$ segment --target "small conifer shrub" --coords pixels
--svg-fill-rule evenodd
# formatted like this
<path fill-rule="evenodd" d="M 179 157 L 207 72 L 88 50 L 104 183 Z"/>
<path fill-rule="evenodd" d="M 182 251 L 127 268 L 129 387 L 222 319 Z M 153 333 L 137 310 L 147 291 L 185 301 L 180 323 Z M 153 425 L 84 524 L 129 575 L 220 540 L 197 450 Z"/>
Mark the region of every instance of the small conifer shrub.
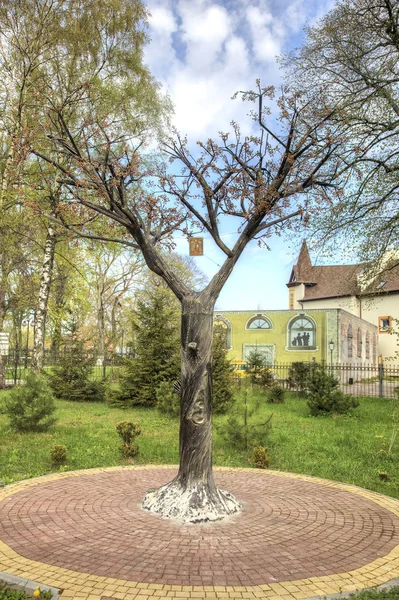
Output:
<path fill-rule="evenodd" d="M 8 416 L 10 427 L 14 430 L 20 432 L 25 432 L 32 431 L 41 432 L 45 431 L 57 421 L 53 414 L 56 409 L 53 394 L 47 382 L 43 376 L 32 372 L 27 375 L 25 385 L 13 388 L 9 395 L 5 400 L 2 411 Z"/>
<path fill-rule="evenodd" d="M 121 451 L 124 458 L 131 458 L 135 456 L 139 453 L 139 448 L 137 444 L 132 444 L 133 440 L 141 434 L 141 430 L 140 426 L 130 421 L 123 421 L 115 425 L 118 433 L 122 439 Z"/>
<path fill-rule="evenodd" d="M 258 411 L 260 405 L 258 400 L 244 387 L 237 401 L 231 414 L 229 415 L 224 424 L 218 427 L 218 431 L 226 444 L 240 451 L 248 451 L 257 446 L 263 446 L 271 430 L 272 413 L 264 422 L 259 422 Z"/>
<path fill-rule="evenodd" d="M 212 359 L 212 406 L 214 414 L 224 414 L 234 405 L 234 399 L 231 374 L 231 364 L 229 359 L 227 359 L 227 350 L 224 336 L 219 333 L 215 332 L 213 336 Z"/>
<path fill-rule="evenodd" d="M 159 411 L 170 416 L 175 417 L 179 416 L 180 412 L 180 398 L 178 394 L 174 391 L 174 383 L 169 381 L 163 381 L 159 386 L 156 391 L 156 406 Z"/>
<path fill-rule="evenodd" d="M 339 383 L 338 379 L 328 372 L 325 367 L 319 365 L 313 368 L 309 374 L 306 382 L 308 403 L 311 415 L 316 416 L 326 414 L 348 414 L 355 408 L 359 406 L 359 402 L 351 396 L 343 393 L 339 388 Z"/>
<path fill-rule="evenodd" d="M 88 357 L 87 353 L 84 348 L 84 341 L 74 338 L 70 346 L 62 352 L 59 358 L 59 363 L 48 376 L 52 388 L 55 396 L 59 399 L 84 402 L 89 401 L 103 401 L 105 396 L 104 385 L 103 381 L 93 381 L 92 376 L 94 368 L 95 356 Z"/>
<path fill-rule="evenodd" d="M 53 466 L 57 467 L 63 464 L 66 464 L 67 460 L 67 449 L 65 445 L 54 445 L 50 452 L 51 461 Z"/>
<path fill-rule="evenodd" d="M 285 389 L 279 386 L 273 386 L 268 390 L 267 395 L 267 402 L 272 404 L 276 404 L 283 403 L 285 399 Z"/>
<path fill-rule="evenodd" d="M 307 387 L 307 380 L 313 369 L 317 368 L 316 363 L 308 363 L 299 361 L 297 362 L 293 362 L 290 367 L 288 373 L 288 384 L 291 389 L 296 391 L 298 396 L 306 395 Z"/>
<path fill-rule="evenodd" d="M 270 463 L 270 459 L 268 449 L 262 446 L 257 446 L 253 448 L 252 453 L 250 457 L 250 461 L 256 468 L 267 469 Z"/>

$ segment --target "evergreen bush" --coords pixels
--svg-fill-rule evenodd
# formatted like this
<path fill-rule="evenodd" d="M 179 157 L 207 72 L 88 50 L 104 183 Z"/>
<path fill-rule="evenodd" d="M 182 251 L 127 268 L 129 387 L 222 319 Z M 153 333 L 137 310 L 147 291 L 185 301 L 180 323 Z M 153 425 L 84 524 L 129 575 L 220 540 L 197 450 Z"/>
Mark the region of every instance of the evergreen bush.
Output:
<path fill-rule="evenodd" d="M 63 351 L 60 355 L 58 365 L 53 368 L 52 372 L 48 375 L 51 387 L 57 399 L 85 402 L 96 401 L 103 401 L 105 396 L 104 382 L 92 380 L 93 372 L 96 358 L 93 356 L 88 356 L 84 348 L 84 342 L 75 337 L 70 346 Z"/>
<path fill-rule="evenodd" d="M 306 389 L 308 377 L 313 369 L 318 367 L 316 363 L 297 362 L 293 362 L 290 367 L 288 373 L 288 384 L 290 388 L 296 391 L 298 395 L 306 395 Z"/>
<path fill-rule="evenodd" d="M 250 377 L 251 383 L 256 385 L 261 388 L 266 389 L 270 388 L 274 382 L 274 377 L 273 370 L 271 369 L 265 356 L 256 346 L 253 351 L 251 351 L 248 357 L 248 362 L 250 369 Z"/>
<path fill-rule="evenodd" d="M 349 395 L 345 394 L 339 389 L 339 381 L 322 366 L 318 366 L 312 369 L 307 378 L 306 383 L 308 403 L 311 415 L 315 416 L 334 413 L 339 414 L 346 414 L 350 412 L 359 405 L 358 400 Z"/>
<path fill-rule="evenodd" d="M 43 376 L 32 372 L 27 375 L 25 385 L 13 388 L 10 393 L 5 399 L 2 412 L 8 416 L 10 427 L 16 431 L 21 432 L 35 431 L 40 432 L 45 431 L 58 420 L 52 416 L 56 409 L 52 392 Z"/>
<path fill-rule="evenodd" d="M 265 366 L 265 367 L 259 370 L 256 377 L 255 384 L 261 388 L 266 390 L 271 388 L 274 384 L 274 375 L 273 370 L 269 367 Z"/>
<path fill-rule="evenodd" d="M 234 403 L 233 385 L 231 375 L 231 367 L 230 360 L 227 359 L 227 350 L 225 346 L 225 339 L 223 335 L 214 332 L 213 340 L 212 357 L 212 386 L 213 394 L 212 407 L 215 414 L 221 414 L 225 413 L 231 408 Z"/>
<path fill-rule="evenodd" d="M 258 383 L 259 375 L 260 377 L 260 372 L 264 370 L 266 366 L 266 362 L 264 354 L 259 350 L 256 345 L 255 349 L 250 352 L 247 361 L 249 365 L 250 379 L 253 384 Z"/>
<path fill-rule="evenodd" d="M 264 446 L 270 432 L 272 415 L 264 422 L 260 423 L 257 421 L 256 417 L 260 404 L 249 391 L 247 387 L 243 387 L 240 392 L 240 396 L 234 408 L 234 412 L 227 419 L 223 426 L 217 427 L 221 436 L 228 445 L 242 451 L 248 451 L 252 448 L 258 446 Z"/>
<path fill-rule="evenodd" d="M 267 402 L 273 404 L 283 403 L 285 399 L 285 389 L 279 386 L 275 386 L 271 388 L 270 388 L 267 393 Z"/>
<path fill-rule="evenodd" d="M 120 448 L 124 458 L 131 458 L 135 456 L 139 453 L 139 448 L 137 444 L 132 444 L 133 440 L 141 434 L 141 430 L 140 426 L 130 421 L 123 421 L 115 425 L 118 433 L 122 439 L 123 442 Z"/>
<path fill-rule="evenodd" d="M 50 456 L 53 467 L 57 467 L 63 464 L 66 464 L 67 460 L 67 449 L 65 445 L 54 445 L 52 449 L 50 451 Z"/>
<path fill-rule="evenodd" d="M 174 388 L 174 383 L 169 381 L 163 381 L 159 386 L 156 391 L 156 406 L 159 411 L 170 416 L 175 417 L 179 416 L 180 412 L 180 397 L 175 393 Z"/>
<path fill-rule="evenodd" d="M 109 402 L 115 406 L 131 406 L 135 405 L 151 407 L 157 404 L 157 390 L 163 381 L 174 381 L 180 377 L 180 339 L 179 316 L 178 311 L 169 291 L 160 285 L 144 293 L 138 298 L 135 319 L 133 324 L 136 338 L 135 347 L 136 358 L 126 359 L 124 367 L 120 377 L 120 389 L 112 391 L 109 395 Z"/>
<path fill-rule="evenodd" d="M 252 453 L 250 457 L 250 461 L 255 467 L 259 468 L 264 469 L 268 468 L 270 464 L 270 460 L 268 450 L 269 449 L 262 446 L 257 446 L 253 448 Z"/>

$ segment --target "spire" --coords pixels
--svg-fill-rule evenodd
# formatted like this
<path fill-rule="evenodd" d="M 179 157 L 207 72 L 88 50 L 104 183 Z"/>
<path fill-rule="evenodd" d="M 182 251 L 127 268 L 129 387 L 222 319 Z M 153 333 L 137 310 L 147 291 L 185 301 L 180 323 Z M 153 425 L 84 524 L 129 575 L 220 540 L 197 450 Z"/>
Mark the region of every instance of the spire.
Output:
<path fill-rule="evenodd" d="M 309 253 L 307 246 L 306 239 L 302 243 L 301 249 L 297 260 L 297 264 L 295 264 L 292 270 L 289 282 L 287 285 L 289 287 L 296 284 L 297 285 L 300 283 L 310 282 L 311 278 L 312 266 Z"/>
<path fill-rule="evenodd" d="M 307 245 L 306 240 L 303 240 L 296 267 L 296 275 L 298 281 L 305 281 L 309 280 L 309 277 L 312 269 L 312 265 Z"/>

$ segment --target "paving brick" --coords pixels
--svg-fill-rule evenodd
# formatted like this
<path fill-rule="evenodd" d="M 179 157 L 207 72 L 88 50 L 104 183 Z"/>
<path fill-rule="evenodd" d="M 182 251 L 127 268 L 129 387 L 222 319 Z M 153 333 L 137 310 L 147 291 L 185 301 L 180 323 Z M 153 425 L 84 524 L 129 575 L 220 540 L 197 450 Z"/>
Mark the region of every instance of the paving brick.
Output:
<path fill-rule="evenodd" d="M 318 595 L 361 589 L 399 576 L 399 502 L 355 487 L 308 477 L 249 469 L 220 469 L 215 474 L 219 486 L 232 492 L 243 502 L 244 511 L 229 521 L 193 526 L 180 526 L 140 510 L 140 501 L 148 487 L 160 486 L 174 477 L 175 468 L 152 466 L 146 467 L 100 469 L 51 475 L 0 489 L 0 570 L 64 588 L 62 599 L 101 600 L 150 600 L 154 598 L 227 598 L 298 599 Z"/>

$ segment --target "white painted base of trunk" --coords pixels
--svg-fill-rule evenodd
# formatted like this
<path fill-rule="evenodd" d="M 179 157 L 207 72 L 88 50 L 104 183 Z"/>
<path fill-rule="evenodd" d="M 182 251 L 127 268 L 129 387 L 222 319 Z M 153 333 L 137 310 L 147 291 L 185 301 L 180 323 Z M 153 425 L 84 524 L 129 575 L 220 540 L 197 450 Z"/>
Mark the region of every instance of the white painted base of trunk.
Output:
<path fill-rule="evenodd" d="M 203 482 L 193 483 L 191 486 L 184 488 L 177 479 L 159 488 L 148 490 L 143 500 L 142 508 L 163 517 L 173 519 L 183 523 L 199 523 L 216 521 L 224 519 L 241 511 L 242 507 L 236 498 L 229 492 L 216 488 L 212 493 Z"/>

